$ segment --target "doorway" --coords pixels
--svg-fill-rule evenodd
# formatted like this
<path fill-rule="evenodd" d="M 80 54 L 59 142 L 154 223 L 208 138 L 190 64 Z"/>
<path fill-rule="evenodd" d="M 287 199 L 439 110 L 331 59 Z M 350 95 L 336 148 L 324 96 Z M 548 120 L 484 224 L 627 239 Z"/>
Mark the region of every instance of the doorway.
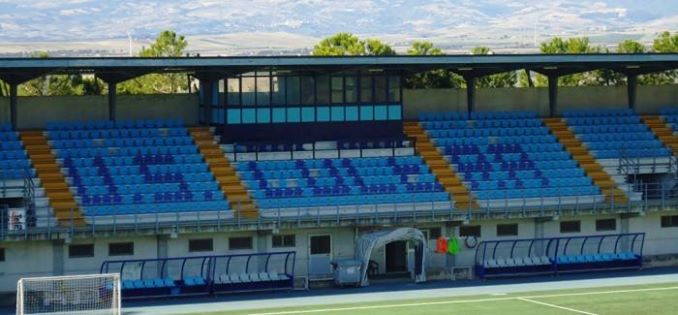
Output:
<path fill-rule="evenodd" d="M 395 241 L 385 245 L 386 273 L 405 272 L 407 271 L 407 241 Z"/>
<path fill-rule="evenodd" d="M 332 273 L 331 267 L 332 251 L 331 236 L 327 234 L 325 235 L 309 235 L 309 277 L 325 277 Z"/>

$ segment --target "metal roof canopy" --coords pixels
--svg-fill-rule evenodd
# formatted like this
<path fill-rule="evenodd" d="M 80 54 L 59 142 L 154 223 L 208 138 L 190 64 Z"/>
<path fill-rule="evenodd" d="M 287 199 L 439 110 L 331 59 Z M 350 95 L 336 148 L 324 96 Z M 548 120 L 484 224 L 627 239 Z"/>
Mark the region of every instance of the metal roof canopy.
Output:
<path fill-rule="evenodd" d="M 117 83 L 150 73 L 184 72 L 191 74 L 209 86 L 219 79 L 231 75 L 255 71 L 311 71 L 319 73 L 378 69 L 410 74 L 436 69 L 446 69 L 462 75 L 471 88 L 467 89 L 468 111 L 475 111 L 475 79 L 487 75 L 522 69 L 532 70 L 548 76 L 549 86 L 549 102 L 550 116 L 557 111 L 557 82 L 559 76 L 601 69 L 609 69 L 628 76 L 628 104 L 631 109 L 635 107 L 637 75 L 678 69 L 678 53 L 663 54 L 647 53 L 643 54 L 531 54 L 509 55 L 450 55 L 428 56 L 344 56 L 337 57 L 299 56 L 213 57 L 148 58 L 137 57 L 76 58 L 0 58 L 0 79 L 10 84 L 10 108 L 12 125 L 17 125 L 17 85 L 34 78 L 47 74 L 90 73 L 107 82 L 109 87 L 109 119 L 115 120 Z M 200 104 L 212 104 L 211 93 L 204 93 L 210 95 Z M 205 117 L 211 117 L 211 111 L 204 105 Z"/>
<path fill-rule="evenodd" d="M 318 71 L 332 72 L 345 70 L 378 69 L 415 73 L 435 69 L 447 69 L 466 76 L 476 77 L 520 69 L 527 69 L 546 74 L 563 75 L 599 69 L 608 69 L 624 73 L 640 74 L 663 71 L 678 68 L 678 54 L 556 54 L 506 55 L 451 55 L 429 56 L 353 56 L 331 57 L 302 56 L 240 57 L 192 57 L 170 58 L 113 57 L 103 58 L 0 58 L 0 77 L 13 84 L 18 84 L 35 77 L 49 73 L 92 73 L 107 81 L 121 81 L 145 74 L 156 72 L 186 72 L 201 76 L 215 76 L 242 73 L 261 70 Z"/>

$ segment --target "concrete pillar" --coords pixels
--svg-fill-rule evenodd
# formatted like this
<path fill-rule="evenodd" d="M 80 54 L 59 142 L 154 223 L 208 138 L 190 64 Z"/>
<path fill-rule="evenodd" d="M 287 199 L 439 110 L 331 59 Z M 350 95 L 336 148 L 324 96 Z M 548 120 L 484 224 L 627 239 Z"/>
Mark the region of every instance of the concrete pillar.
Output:
<path fill-rule="evenodd" d="M 113 81 L 108 81 L 108 119 L 112 121 L 116 121 L 117 101 L 117 82 Z"/>
<path fill-rule="evenodd" d="M 544 226 L 546 221 L 540 218 L 538 218 L 534 220 L 534 237 L 535 239 L 544 238 Z M 534 247 L 533 250 L 532 255 L 541 256 L 545 255 L 545 250 L 544 245 L 546 245 L 542 242 L 536 242 Z"/>
<path fill-rule="evenodd" d="M 164 235 L 156 235 L 156 258 L 168 258 L 168 236 Z M 156 276 L 160 278 L 163 278 L 167 276 L 166 271 L 162 270 L 163 264 L 161 261 L 158 261 L 155 268 L 158 274 Z"/>
<path fill-rule="evenodd" d="M 473 76 L 465 76 L 464 78 L 466 82 L 467 92 L 467 111 L 470 113 L 475 111 L 475 88 L 476 78 Z"/>
<path fill-rule="evenodd" d="M 631 216 L 621 215 L 620 218 L 620 233 L 622 234 L 629 233 L 630 231 L 630 224 Z M 630 247 L 630 242 L 631 240 L 627 237 L 625 237 L 620 240 L 619 245 L 618 252 L 621 251 L 628 251 L 632 248 L 628 248 Z"/>
<path fill-rule="evenodd" d="M 64 240 L 54 240 L 52 243 L 53 258 L 52 263 L 52 274 L 56 276 L 64 275 L 64 264 L 65 266 L 64 260 L 65 252 L 66 248 Z"/>
<path fill-rule="evenodd" d="M 17 119 L 18 115 L 17 116 L 18 111 L 17 107 L 18 101 L 18 84 L 14 83 L 10 83 L 9 85 L 10 89 L 10 118 L 13 128 L 18 128 L 17 122 L 18 123 Z"/>
<path fill-rule="evenodd" d="M 637 75 L 635 74 L 630 74 L 628 75 L 627 76 L 627 87 L 628 107 L 631 109 L 635 111 L 636 107 L 636 99 L 637 79 Z"/>
<path fill-rule="evenodd" d="M 200 105 L 202 106 L 204 122 L 203 120 L 202 123 L 211 124 L 212 120 L 212 106 L 218 105 L 218 96 L 215 97 L 215 88 L 219 89 L 218 88 L 218 80 L 211 78 L 199 78 L 200 82 L 201 96 Z"/>
<path fill-rule="evenodd" d="M 558 77 L 560 77 L 556 74 L 549 74 L 548 77 L 549 102 L 549 115 L 550 117 L 554 117 L 557 113 L 557 101 L 558 81 Z"/>

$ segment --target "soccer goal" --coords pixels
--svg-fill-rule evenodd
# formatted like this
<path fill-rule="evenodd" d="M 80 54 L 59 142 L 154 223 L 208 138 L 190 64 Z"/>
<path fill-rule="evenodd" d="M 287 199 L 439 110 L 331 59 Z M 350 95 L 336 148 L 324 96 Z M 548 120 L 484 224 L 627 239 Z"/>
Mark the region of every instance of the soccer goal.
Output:
<path fill-rule="evenodd" d="M 92 274 L 90 275 L 82 275 L 24 278 L 20 279 L 17 284 L 17 293 L 16 314 L 20 315 L 27 314 L 108 314 L 121 315 L 121 299 L 120 274 Z"/>

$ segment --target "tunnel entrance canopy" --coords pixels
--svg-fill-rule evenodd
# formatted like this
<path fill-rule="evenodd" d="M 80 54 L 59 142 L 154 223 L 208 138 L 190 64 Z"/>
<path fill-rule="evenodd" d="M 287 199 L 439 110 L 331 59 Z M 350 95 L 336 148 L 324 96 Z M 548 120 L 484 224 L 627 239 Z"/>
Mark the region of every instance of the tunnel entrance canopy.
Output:
<path fill-rule="evenodd" d="M 426 277 L 425 264 L 426 256 L 423 249 L 425 249 L 427 241 L 423 232 L 415 228 L 397 228 L 399 229 L 380 231 L 371 233 L 361 236 L 356 245 L 356 260 L 361 261 L 363 267 L 361 271 L 362 275 L 361 286 L 365 286 L 370 285 L 367 276 L 367 268 L 371 255 L 372 251 L 376 248 L 382 247 L 389 243 L 397 241 L 412 241 L 416 243 L 415 254 L 415 282 L 426 282 Z"/>

